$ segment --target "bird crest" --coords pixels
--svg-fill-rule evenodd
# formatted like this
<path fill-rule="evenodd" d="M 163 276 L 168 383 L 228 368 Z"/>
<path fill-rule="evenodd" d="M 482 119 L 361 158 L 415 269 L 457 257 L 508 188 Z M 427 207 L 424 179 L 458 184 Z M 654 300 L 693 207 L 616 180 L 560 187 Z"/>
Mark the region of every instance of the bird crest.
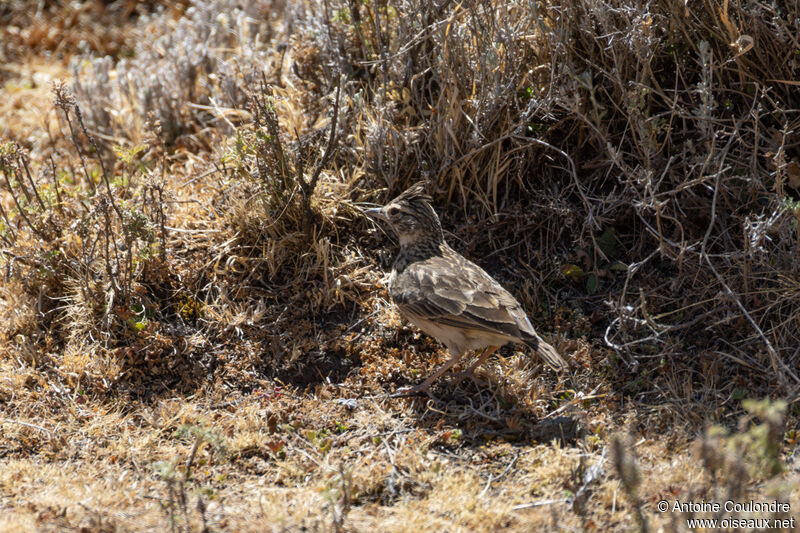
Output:
<path fill-rule="evenodd" d="M 426 181 L 420 181 L 407 189 L 394 199 L 395 202 L 406 202 L 410 203 L 416 201 L 423 201 L 428 203 L 432 203 L 432 197 L 427 192 Z"/>

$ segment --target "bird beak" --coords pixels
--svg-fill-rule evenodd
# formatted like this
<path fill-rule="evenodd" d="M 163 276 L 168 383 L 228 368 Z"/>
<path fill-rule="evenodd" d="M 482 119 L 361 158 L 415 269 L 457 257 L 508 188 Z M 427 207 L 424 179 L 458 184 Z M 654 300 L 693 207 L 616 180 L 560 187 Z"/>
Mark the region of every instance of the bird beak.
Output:
<path fill-rule="evenodd" d="M 363 211 L 366 214 L 372 218 L 378 219 L 388 223 L 388 217 L 383 213 L 382 208 L 370 208 L 372 209 L 367 209 Z"/>

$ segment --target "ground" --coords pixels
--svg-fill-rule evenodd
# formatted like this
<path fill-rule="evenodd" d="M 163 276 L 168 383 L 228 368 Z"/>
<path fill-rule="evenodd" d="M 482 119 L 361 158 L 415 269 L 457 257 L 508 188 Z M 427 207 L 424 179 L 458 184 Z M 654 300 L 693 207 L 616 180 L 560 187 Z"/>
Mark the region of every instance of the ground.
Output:
<path fill-rule="evenodd" d="M 272 208 L 249 203 L 258 194 L 213 165 L 237 166 L 236 133 L 220 124 L 179 138 L 164 149 L 162 183 L 169 207 L 163 246 L 137 264 L 130 292 L 142 308 L 163 307 L 153 312 L 106 302 L 118 324 L 104 331 L 89 315 L 99 307 L 78 300 L 76 287 L 41 284 L 60 295 L 52 315 L 28 288 L 40 278 L 14 279 L 12 257 L 29 245 L 21 238 L 5 248 L 0 308 L 4 318 L 0 378 L 0 531 L 629 531 L 689 531 L 689 518 L 714 516 L 714 512 L 672 512 L 674 502 L 788 502 L 789 512 L 719 512 L 716 518 L 800 519 L 800 472 L 797 389 L 743 383 L 744 370 L 729 382 L 708 377 L 722 362 L 703 359 L 707 373 L 660 364 L 638 374 L 603 340 L 608 318 L 580 268 L 571 263 L 552 287 L 524 302 L 537 328 L 570 360 L 570 372 L 556 375 L 519 346 L 504 348 L 469 380 L 451 386 L 446 375 L 433 389 L 434 397 L 392 398 L 396 389 L 420 381 L 448 358 L 444 348 L 400 319 L 385 288 L 394 245 L 341 199 L 352 184 L 333 171 L 322 174 L 312 208 L 321 213 L 313 222 L 322 236 L 296 260 L 280 255 L 302 240 L 302 225 L 281 242 L 249 212 Z M 90 159 L 93 149 L 72 139 L 54 104 L 53 83 L 74 79 L 68 62 L 79 54 L 75 32 L 87 31 L 124 58 L 133 47 L 119 32 L 101 33 L 65 23 L 63 47 L 24 26 L 4 30 L 25 46 L 9 51 L 0 72 L 0 142 L 17 141 L 35 162 L 54 156 L 75 166 L 62 194 L 78 181 L 81 145 Z M 477 228 L 468 215 L 454 215 L 450 232 L 467 254 Z M 21 185 L 13 180 L 4 184 L 2 203 L 22 234 L 11 195 Z M 311 265 L 303 281 L 268 284 L 305 264 Z M 576 278 L 591 293 L 577 305 L 566 294 Z M 120 205 L 137 197 L 124 181 L 114 182 Z M 283 128 L 297 110 L 282 100 L 275 104 Z M 50 240 L 70 251 L 77 225 Z M 491 258 L 483 264 L 501 278 L 513 267 Z M 290 86 L 275 90 L 288 101 L 300 90 Z M 775 530 L 797 530 L 800 525 L 789 521 Z M 152 146 L 143 130 L 129 133 Z M 111 172 L 126 177 L 123 162 Z M 616 276 L 613 262 L 604 275 Z"/>

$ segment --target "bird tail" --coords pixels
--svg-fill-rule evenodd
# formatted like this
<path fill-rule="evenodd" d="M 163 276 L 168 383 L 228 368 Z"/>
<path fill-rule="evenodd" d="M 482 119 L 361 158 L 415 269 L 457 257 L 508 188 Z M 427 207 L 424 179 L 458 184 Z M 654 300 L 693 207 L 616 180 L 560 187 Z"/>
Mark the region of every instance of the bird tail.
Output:
<path fill-rule="evenodd" d="M 552 368 L 557 371 L 567 371 L 568 365 L 564 359 L 559 354 L 554 347 L 547 343 L 537 335 L 535 333 L 533 338 L 525 340 L 526 345 L 536 352 L 537 355 L 541 358 Z"/>

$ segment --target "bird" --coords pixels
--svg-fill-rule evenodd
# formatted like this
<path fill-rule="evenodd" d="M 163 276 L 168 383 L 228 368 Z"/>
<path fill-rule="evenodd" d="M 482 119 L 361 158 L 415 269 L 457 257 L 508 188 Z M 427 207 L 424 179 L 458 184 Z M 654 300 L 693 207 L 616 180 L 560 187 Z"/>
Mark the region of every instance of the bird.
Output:
<path fill-rule="evenodd" d="M 518 300 L 480 267 L 451 248 L 446 241 L 440 220 L 432 206 L 432 198 L 427 194 L 425 182 L 417 182 L 384 206 L 363 210 L 366 215 L 389 225 L 399 240 L 400 250 L 394 262 L 389 281 L 389 292 L 402 317 L 446 346 L 451 358 L 419 385 L 398 391 L 397 395 L 430 394 L 430 387 L 438 378 L 459 362 L 466 353 L 476 349 L 479 355 L 471 367 L 457 376 L 458 381 L 468 376 L 499 348 L 508 343 L 524 343 L 551 367 L 558 371 L 566 370 L 568 365 L 555 349 L 538 335 Z"/>

